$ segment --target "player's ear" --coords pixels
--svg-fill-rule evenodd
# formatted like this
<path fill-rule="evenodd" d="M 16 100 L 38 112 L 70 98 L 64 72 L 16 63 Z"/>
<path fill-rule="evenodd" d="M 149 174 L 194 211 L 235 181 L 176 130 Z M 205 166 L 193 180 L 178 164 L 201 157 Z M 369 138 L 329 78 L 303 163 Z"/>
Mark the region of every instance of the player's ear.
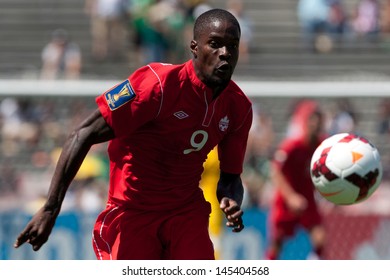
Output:
<path fill-rule="evenodd" d="M 191 50 L 192 55 L 193 53 L 194 58 L 197 58 L 198 44 L 195 40 L 191 40 L 190 48 Z"/>

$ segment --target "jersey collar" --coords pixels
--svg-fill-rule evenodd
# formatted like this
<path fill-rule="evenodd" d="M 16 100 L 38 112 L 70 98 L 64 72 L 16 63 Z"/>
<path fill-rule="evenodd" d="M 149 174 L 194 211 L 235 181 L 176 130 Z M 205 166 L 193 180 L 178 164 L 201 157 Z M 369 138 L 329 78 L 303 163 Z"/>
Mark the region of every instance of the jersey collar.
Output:
<path fill-rule="evenodd" d="M 201 81 L 196 74 L 192 59 L 186 62 L 186 70 L 191 81 L 193 85 L 195 85 L 198 90 L 203 94 L 206 90 L 207 93 L 207 96 L 211 98 L 209 99 L 212 99 L 213 92 L 211 88 L 210 88 Z M 228 86 L 225 88 L 221 94 L 223 94 L 229 87 L 230 89 L 231 83 L 232 81 L 230 81 Z"/>

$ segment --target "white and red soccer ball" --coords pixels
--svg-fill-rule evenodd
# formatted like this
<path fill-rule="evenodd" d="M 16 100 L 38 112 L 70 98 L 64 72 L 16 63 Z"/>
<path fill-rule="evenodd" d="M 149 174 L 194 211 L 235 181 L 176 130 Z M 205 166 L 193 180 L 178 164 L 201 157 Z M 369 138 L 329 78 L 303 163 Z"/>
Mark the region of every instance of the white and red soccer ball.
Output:
<path fill-rule="evenodd" d="M 339 205 L 348 205 L 358 203 L 365 200 L 371 196 L 378 187 L 381 181 L 383 172 L 379 153 L 376 147 L 364 138 L 353 134 L 345 133 L 341 133 L 332 136 L 324 140 L 315 151 L 312 157 L 310 169 L 311 177 L 315 187 L 323 197 L 329 201 Z"/>

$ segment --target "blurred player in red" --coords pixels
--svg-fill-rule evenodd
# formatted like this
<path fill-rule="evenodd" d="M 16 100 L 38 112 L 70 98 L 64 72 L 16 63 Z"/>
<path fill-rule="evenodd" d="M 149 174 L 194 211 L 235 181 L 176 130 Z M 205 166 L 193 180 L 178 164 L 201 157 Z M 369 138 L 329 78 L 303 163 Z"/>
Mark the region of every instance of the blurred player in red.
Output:
<path fill-rule="evenodd" d="M 93 247 L 98 259 L 214 259 L 214 248 L 209 236 L 208 227 L 211 208 L 199 187 L 203 165 L 209 153 L 217 144 L 221 169 L 217 189 L 217 197 L 227 220 L 226 224 L 236 233 L 244 229 L 241 206 L 243 195 L 243 186 L 240 178 L 252 116 L 252 104 L 231 78 L 238 60 L 240 33 L 240 26 L 235 17 L 225 10 L 213 9 L 199 16 L 194 24 L 194 36 L 190 45 L 192 59 L 181 65 L 152 63 L 137 70 L 127 79 L 96 98 L 98 109 L 79 126 L 67 139 L 53 176 L 46 203 L 32 218 L 15 242 L 16 248 L 26 242 L 32 245 L 33 250 L 38 250 L 47 240 L 58 216 L 66 191 L 92 145 L 110 140 L 108 151 L 110 159 L 110 182 L 106 209 L 98 216 L 93 233 Z"/>
<path fill-rule="evenodd" d="M 311 180 L 310 173 L 310 163 L 312 155 L 324 137 L 322 133 L 323 123 L 323 117 L 316 102 L 309 100 L 304 100 L 297 104 L 291 120 L 287 137 L 282 142 L 275 153 L 272 166 L 272 182 L 276 189 L 274 199 L 271 205 L 269 222 L 270 232 L 270 245 L 266 254 L 266 259 L 278 259 L 285 240 L 293 235 L 298 226 L 302 226 L 309 231 L 311 240 L 314 250 L 313 258 L 322 258 L 322 254 L 325 238 L 325 231 L 322 223 L 321 216 L 318 210 L 314 194 L 314 187 Z"/>

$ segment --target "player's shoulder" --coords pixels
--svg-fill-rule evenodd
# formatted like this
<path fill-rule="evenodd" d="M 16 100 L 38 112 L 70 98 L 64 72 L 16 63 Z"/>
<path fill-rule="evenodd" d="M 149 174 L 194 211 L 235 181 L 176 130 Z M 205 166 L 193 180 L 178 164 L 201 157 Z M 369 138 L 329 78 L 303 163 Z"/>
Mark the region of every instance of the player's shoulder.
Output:
<path fill-rule="evenodd" d="M 183 65 L 177 64 L 159 63 L 155 62 L 142 66 L 133 72 L 129 77 L 130 78 L 136 76 L 140 76 L 156 78 L 160 80 L 161 80 L 165 77 L 171 73 L 175 73 L 179 71 L 183 68 Z"/>
<path fill-rule="evenodd" d="M 291 151 L 296 149 L 301 146 L 302 146 L 302 141 L 301 139 L 297 137 L 293 137 L 289 136 L 282 140 L 280 146 L 279 144 L 279 149 L 281 149 L 287 151 Z"/>
<path fill-rule="evenodd" d="M 163 63 L 151 63 L 146 65 L 139 68 L 129 76 L 129 79 L 133 85 L 137 88 L 145 88 L 149 89 L 151 88 L 162 89 L 166 87 L 166 85 L 177 85 L 179 76 L 178 74 L 183 67 L 182 65 L 178 65 Z"/>
<path fill-rule="evenodd" d="M 223 95 L 223 99 L 228 100 L 228 104 L 230 104 L 230 108 L 238 120 L 244 120 L 251 121 L 253 113 L 252 106 L 252 102 L 238 85 L 232 80 L 231 80 L 228 86 L 224 91 Z"/>
<path fill-rule="evenodd" d="M 252 106 L 252 102 L 242 89 L 239 86 L 235 81 L 231 80 L 226 90 L 230 92 L 229 94 L 234 98 L 235 102 L 237 102 L 242 105 L 243 104 L 247 105 L 248 106 Z"/>
<path fill-rule="evenodd" d="M 147 67 L 148 67 L 150 71 L 154 73 L 160 80 L 164 80 L 168 78 L 173 78 L 174 76 L 177 80 L 178 76 L 179 78 L 178 74 L 183 68 L 185 64 L 179 64 L 159 63 L 151 63 L 146 66 Z"/>
<path fill-rule="evenodd" d="M 285 137 L 280 143 L 276 149 L 274 153 L 274 157 L 273 158 L 275 162 L 279 163 L 283 163 L 293 154 L 297 151 L 298 146 L 300 146 L 299 140 L 295 138 L 289 137 Z"/>

